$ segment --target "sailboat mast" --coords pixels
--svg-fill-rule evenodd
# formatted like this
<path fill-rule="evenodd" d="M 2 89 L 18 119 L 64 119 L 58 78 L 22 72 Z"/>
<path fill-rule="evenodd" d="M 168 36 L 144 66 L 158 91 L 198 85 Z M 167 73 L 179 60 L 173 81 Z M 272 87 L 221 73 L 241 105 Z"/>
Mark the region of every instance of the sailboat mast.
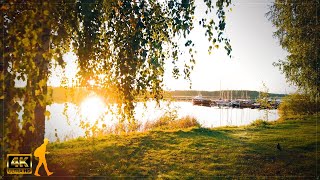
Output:
<path fill-rule="evenodd" d="M 231 90 L 231 100 L 233 100 L 233 90 Z"/>
<path fill-rule="evenodd" d="M 246 99 L 248 99 L 247 94 L 247 89 L 246 92 Z"/>
<path fill-rule="evenodd" d="M 219 98 L 220 100 L 222 95 L 221 88 L 221 79 L 220 82 L 220 93 Z"/>

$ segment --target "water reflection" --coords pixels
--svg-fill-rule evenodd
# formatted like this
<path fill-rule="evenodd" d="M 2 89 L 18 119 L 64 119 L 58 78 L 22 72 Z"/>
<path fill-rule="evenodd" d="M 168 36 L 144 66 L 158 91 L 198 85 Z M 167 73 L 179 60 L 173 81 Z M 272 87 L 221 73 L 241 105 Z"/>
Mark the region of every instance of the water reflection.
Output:
<path fill-rule="evenodd" d="M 55 103 L 47 107 L 48 111 L 50 111 L 51 115 L 46 122 L 46 136 L 52 141 L 58 140 L 56 136 L 58 136 L 60 140 L 64 140 L 86 135 L 85 132 L 89 129 L 81 128 L 79 127 L 85 123 L 91 126 L 95 124 L 100 128 L 105 130 L 114 128 L 117 124 L 117 120 L 116 116 L 110 113 L 107 106 L 101 97 L 91 96 L 86 99 L 78 106 L 74 104 L 70 103 L 59 104 Z M 170 103 L 162 101 L 159 108 L 154 101 L 148 101 L 145 107 L 143 103 L 135 103 L 135 117 L 142 125 L 147 121 L 152 121 L 160 117 L 167 111 L 176 111 L 178 117 L 183 117 L 189 115 L 194 117 L 205 127 L 233 126 L 246 125 L 257 119 L 263 119 L 265 114 L 265 110 L 252 109 L 224 108 L 197 106 L 193 106 L 191 102 L 174 102 Z M 274 120 L 278 119 L 277 110 L 269 110 L 268 116 L 268 120 Z M 110 108 L 116 108 L 111 106 Z"/>

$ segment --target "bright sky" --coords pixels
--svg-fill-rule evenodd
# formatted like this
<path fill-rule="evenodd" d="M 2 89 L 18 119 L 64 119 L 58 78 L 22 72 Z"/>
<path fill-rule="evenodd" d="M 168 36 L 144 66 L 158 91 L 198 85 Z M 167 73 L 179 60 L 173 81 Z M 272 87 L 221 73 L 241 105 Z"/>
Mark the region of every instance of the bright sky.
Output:
<path fill-rule="evenodd" d="M 227 55 L 223 47 L 208 55 L 207 50 L 208 45 L 205 37 L 199 28 L 195 28 L 196 32 L 192 34 L 195 38 L 198 52 L 197 59 L 197 63 L 191 77 L 193 90 L 220 90 L 220 81 L 221 83 L 221 89 L 254 90 L 262 90 L 262 83 L 264 81 L 270 92 L 281 93 L 285 93 L 294 92 L 296 88 L 289 85 L 286 81 L 284 75 L 281 74 L 277 67 L 273 67 L 272 63 L 285 58 L 286 52 L 281 48 L 277 39 L 273 38 L 272 34 L 275 30 L 270 21 L 265 17 L 265 13 L 269 11 L 270 0 L 237 0 L 232 8 L 232 12 L 227 13 L 227 34 L 231 41 L 233 51 L 231 60 Z M 167 89 L 176 90 L 188 89 L 189 85 L 185 80 L 173 80 L 168 74 L 165 78 Z"/>
<path fill-rule="evenodd" d="M 222 89 L 237 90 L 262 90 L 262 83 L 264 81 L 270 92 L 279 93 L 287 93 L 294 92 L 296 88 L 288 85 L 284 77 L 277 68 L 271 64 L 285 58 L 286 52 L 280 46 L 277 39 L 273 38 L 272 34 L 275 30 L 272 25 L 265 16 L 271 1 L 269 0 L 238 0 L 232 8 L 232 12 L 227 13 L 227 35 L 231 40 L 232 50 L 232 58 L 228 57 L 223 47 L 213 52 L 210 56 L 207 50 L 208 46 L 207 39 L 204 35 L 204 31 L 197 25 L 191 35 L 196 45 L 197 54 L 196 59 L 197 60 L 195 68 L 191 75 L 192 85 L 192 90 L 220 90 L 220 84 Z M 178 80 L 173 79 L 171 73 L 172 65 L 167 63 L 166 68 L 167 69 L 164 80 L 167 90 L 182 90 L 189 89 L 189 83 L 182 78 Z M 66 77 L 75 77 L 77 67 L 75 66 L 76 57 L 70 53 L 63 57 L 67 61 L 66 72 Z M 49 85 L 58 86 L 62 77 L 62 70 L 58 69 L 49 80 Z M 197 17 L 205 11 L 205 7 L 200 5 L 195 15 Z M 194 22 L 198 22 L 197 18 Z"/>

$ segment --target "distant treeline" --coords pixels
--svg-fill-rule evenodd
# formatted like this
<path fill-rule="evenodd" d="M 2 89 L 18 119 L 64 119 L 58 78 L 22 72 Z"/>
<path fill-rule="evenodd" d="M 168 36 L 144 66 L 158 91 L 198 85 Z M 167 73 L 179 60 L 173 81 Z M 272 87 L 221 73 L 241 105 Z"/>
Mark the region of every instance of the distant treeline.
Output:
<path fill-rule="evenodd" d="M 167 91 L 165 97 L 189 96 L 190 97 L 201 95 L 205 97 L 210 97 L 210 99 L 216 99 L 220 98 L 225 99 L 241 99 L 245 98 L 250 99 L 256 99 L 260 96 L 258 91 L 241 90 L 232 90 L 210 91 L 206 91 L 184 90 L 176 90 L 174 91 Z M 97 94 L 102 97 L 106 97 L 107 99 L 108 94 L 102 89 L 95 89 L 95 90 L 84 88 L 75 88 L 53 87 L 49 87 L 48 93 L 52 95 L 52 100 L 54 103 L 58 103 L 71 102 L 77 104 L 83 101 L 83 99 L 93 93 Z M 279 94 L 271 93 L 268 95 L 272 98 L 281 98 L 287 95 L 285 94 Z M 23 92 L 23 88 L 19 88 L 22 94 Z"/>
<path fill-rule="evenodd" d="M 241 90 L 231 90 L 211 91 L 204 91 L 186 90 L 178 90 L 174 91 L 170 91 L 169 93 L 173 96 L 194 96 L 201 95 L 207 97 L 211 97 L 229 99 L 244 99 L 242 98 L 254 99 L 258 98 L 260 93 L 259 91 Z M 287 95 L 285 94 L 283 94 L 269 93 L 269 97 L 274 98 L 281 98 L 283 97 Z"/>

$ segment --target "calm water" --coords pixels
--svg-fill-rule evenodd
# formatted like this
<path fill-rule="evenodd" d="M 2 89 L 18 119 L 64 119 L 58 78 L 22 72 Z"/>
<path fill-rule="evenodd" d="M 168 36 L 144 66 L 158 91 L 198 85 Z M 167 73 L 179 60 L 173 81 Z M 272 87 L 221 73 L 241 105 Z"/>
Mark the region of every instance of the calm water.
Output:
<path fill-rule="evenodd" d="M 59 104 L 55 103 L 46 108 L 52 113 L 46 120 L 46 132 L 45 136 L 49 138 L 52 141 L 56 141 L 58 136 L 61 141 L 74 138 L 85 135 L 85 131 L 95 123 L 99 127 L 105 127 L 102 129 L 112 129 L 117 123 L 116 117 L 110 113 L 105 104 L 102 100 L 96 97 L 90 97 L 83 102 L 80 106 L 70 103 Z M 204 127 L 235 126 L 246 125 L 257 119 L 265 119 L 265 110 L 251 109 L 225 108 L 197 106 L 193 106 L 191 102 L 173 102 L 170 104 L 165 102 L 161 102 L 159 107 L 157 107 L 155 102 L 147 102 L 147 106 L 144 107 L 143 103 L 137 103 L 135 109 L 135 116 L 142 125 L 147 121 L 152 121 L 163 115 L 167 111 L 175 111 L 179 117 L 187 116 L 187 115 L 195 117 L 202 125 Z M 269 110 L 268 116 L 268 120 L 271 121 L 278 119 L 278 115 L 277 110 Z"/>

